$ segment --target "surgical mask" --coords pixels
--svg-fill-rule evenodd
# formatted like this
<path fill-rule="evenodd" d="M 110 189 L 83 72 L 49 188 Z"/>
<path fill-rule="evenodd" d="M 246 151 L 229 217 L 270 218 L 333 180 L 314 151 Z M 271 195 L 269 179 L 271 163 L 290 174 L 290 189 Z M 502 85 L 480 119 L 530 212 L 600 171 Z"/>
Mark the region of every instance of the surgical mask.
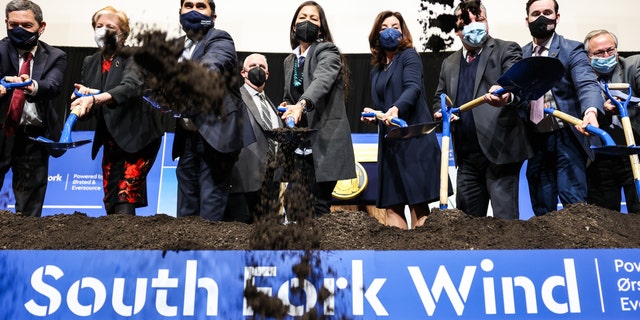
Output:
<path fill-rule="evenodd" d="M 257 87 L 259 87 L 263 85 L 266 81 L 266 73 L 262 68 L 258 67 L 254 67 L 247 72 L 247 78 L 251 83 Z"/>
<path fill-rule="evenodd" d="M 617 59 L 616 55 L 612 55 L 612 56 L 605 58 L 592 58 L 591 61 L 591 65 L 594 70 L 600 74 L 608 74 L 616 67 L 617 63 Z"/>
<path fill-rule="evenodd" d="M 540 16 L 534 21 L 529 23 L 529 27 L 530 33 L 534 38 L 541 39 L 545 39 L 550 37 L 554 33 L 556 26 L 556 21 L 548 18 L 544 16 Z"/>
<path fill-rule="evenodd" d="M 462 41 L 468 45 L 472 47 L 478 47 L 482 45 L 485 41 L 487 37 L 486 24 L 481 22 L 473 22 L 463 27 L 462 33 Z"/>
<path fill-rule="evenodd" d="M 195 10 L 193 10 L 186 13 L 180 15 L 180 23 L 184 31 L 188 33 L 190 32 L 197 33 L 206 33 L 210 29 L 214 27 L 214 22 L 212 16 L 207 16 Z"/>
<path fill-rule="evenodd" d="M 399 45 L 402 37 L 402 32 L 394 28 L 386 28 L 380 32 L 379 39 L 381 47 L 385 50 L 392 51 L 396 49 Z"/>
<path fill-rule="evenodd" d="M 21 27 L 16 27 L 7 30 L 7 34 L 12 45 L 19 49 L 25 50 L 29 50 L 37 45 L 38 40 L 40 35 L 38 31 L 31 32 Z"/>
<path fill-rule="evenodd" d="M 96 29 L 94 33 L 94 39 L 96 43 L 99 48 L 103 48 L 105 44 L 105 38 L 108 30 L 107 27 L 101 27 L 97 29 Z"/>
<path fill-rule="evenodd" d="M 297 24 L 296 23 L 296 28 L 295 33 L 296 39 L 307 43 L 311 43 L 315 41 L 318 37 L 319 27 L 315 24 L 308 20 L 306 20 Z"/>

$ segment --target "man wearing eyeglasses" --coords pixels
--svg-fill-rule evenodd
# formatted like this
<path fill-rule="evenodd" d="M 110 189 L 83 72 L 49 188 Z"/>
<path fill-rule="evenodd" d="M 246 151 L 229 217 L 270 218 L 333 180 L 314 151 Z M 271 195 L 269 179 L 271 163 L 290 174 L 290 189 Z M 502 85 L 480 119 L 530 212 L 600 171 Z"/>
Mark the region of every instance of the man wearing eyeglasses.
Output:
<path fill-rule="evenodd" d="M 558 197 L 563 206 L 576 203 L 587 203 L 587 162 L 595 158 L 590 146 L 589 136 L 585 130 L 587 123 L 598 127 L 597 114 L 603 112 L 603 100 L 597 81 L 596 76 L 589 63 L 589 59 L 582 43 L 567 39 L 555 32 L 556 27 L 560 19 L 559 6 L 557 0 L 527 0 L 525 21 L 534 40 L 523 47 L 523 58 L 534 56 L 545 56 L 557 58 L 561 61 L 565 69 L 562 79 L 547 93 L 540 100 L 530 102 L 530 116 L 529 129 L 530 139 L 535 155 L 527 161 L 527 176 L 534 215 L 541 215 L 557 210 Z M 573 126 L 544 115 L 541 107 L 554 108 L 583 120 L 582 126 Z"/>
<path fill-rule="evenodd" d="M 628 212 L 639 213 L 640 207 L 629 157 L 612 155 L 596 154 L 595 160 L 589 167 L 587 172 L 588 182 L 588 203 L 593 204 L 613 210 L 621 211 L 621 190 L 623 190 Z M 595 30 L 588 33 L 584 40 L 584 46 L 588 53 L 592 68 L 596 73 L 602 87 L 606 83 L 629 83 L 633 96 L 640 94 L 640 55 L 636 55 L 625 58 L 619 56 L 617 51 L 618 41 L 614 34 L 606 30 Z M 626 145 L 626 142 L 617 107 L 608 100 L 604 104 L 604 114 L 599 114 L 598 120 L 601 129 L 607 131 L 618 145 Z M 640 142 L 640 113 L 636 103 L 629 103 L 628 112 L 629 118 L 633 128 L 635 143 Z"/>

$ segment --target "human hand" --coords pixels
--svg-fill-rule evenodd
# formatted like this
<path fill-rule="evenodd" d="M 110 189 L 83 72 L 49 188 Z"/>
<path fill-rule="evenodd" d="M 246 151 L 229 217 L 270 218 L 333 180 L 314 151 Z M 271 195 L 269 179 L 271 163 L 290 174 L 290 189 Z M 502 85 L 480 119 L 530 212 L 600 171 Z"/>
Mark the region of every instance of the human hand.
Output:
<path fill-rule="evenodd" d="M 377 122 L 377 118 L 375 116 L 371 117 L 363 117 L 361 116 L 360 120 L 367 123 L 371 123 L 375 124 Z M 362 113 L 374 113 L 377 111 L 373 109 L 368 107 L 364 107 Z"/>
<path fill-rule="evenodd" d="M 500 89 L 502 89 L 502 87 L 498 85 L 495 85 L 490 88 L 488 93 L 484 94 L 483 97 L 484 102 L 489 104 L 495 107 L 502 107 L 507 104 L 508 104 L 511 98 L 511 93 L 507 92 L 500 95 L 496 95 L 492 93 L 495 92 Z"/>
<path fill-rule="evenodd" d="M 93 107 L 96 103 L 96 96 L 83 96 L 72 101 L 70 108 L 71 113 L 75 114 L 80 118 L 89 113 Z"/>
<path fill-rule="evenodd" d="M 599 125 L 597 119 L 597 111 L 593 110 L 588 110 L 585 114 L 583 118 L 582 123 L 581 125 L 577 125 L 575 126 L 578 131 L 583 134 L 587 136 L 591 136 L 590 135 L 586 130 L 587 125 L 591 125 L 595 127 L 599 127 Z"/>

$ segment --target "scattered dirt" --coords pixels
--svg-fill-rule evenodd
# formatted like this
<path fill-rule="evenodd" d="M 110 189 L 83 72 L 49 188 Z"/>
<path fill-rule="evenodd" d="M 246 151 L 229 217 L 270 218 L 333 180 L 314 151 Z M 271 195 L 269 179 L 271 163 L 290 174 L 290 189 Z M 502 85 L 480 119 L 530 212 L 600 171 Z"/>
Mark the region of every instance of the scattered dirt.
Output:
<path fill-rule="evenodd" d="M 251 225 L 237 222 L 212 222 L 196 217 L 176 218 L 162 214 L 147 217 L 116 215 L 93 218 L 79 212 L 36 218 L 18 216 L 6 211 L 0 213 L 0 249 L 133 250 L 230 250 L 273 249 L 370 250 L 464 250 L 497 249 L 553 249 L 576 248 L 640 248 L 640 215 L 629 215 L 589 205 L 574 205 L 559 211 L 525 221 L 508 221 L 491 218 L 473 218 L 456 209 L 440 210 L 434 209 L 423 227 L 408 231 L 382 225 L 374 218 L 363 212 L 337 211 L 313 220 L 299 231 L 317 235 L 317 240 L 311 236 L 313 243 L 304 244 L 296 241 L 289 241 L 293 230 L 302 226 L 272 224 L 265 229 L 265 223 L 259 221 Z M 251 240 L 267 232 L 271 233 L 263 240 Z M 274 238 L 282 241 L 273 242 Z"/>

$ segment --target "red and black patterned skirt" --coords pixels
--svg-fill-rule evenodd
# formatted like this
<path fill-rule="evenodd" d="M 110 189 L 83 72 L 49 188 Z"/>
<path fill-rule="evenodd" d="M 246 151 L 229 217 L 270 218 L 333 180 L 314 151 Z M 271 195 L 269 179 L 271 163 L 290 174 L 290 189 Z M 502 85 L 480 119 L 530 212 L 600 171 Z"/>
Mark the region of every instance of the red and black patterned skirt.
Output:
<path fill-rule="evenodd" d="M 107 214 L 113 213 L 117 204 L 128 203 L 134 204 L 136 208 L 147 206 L 146 178 L 154 163 L 161 144 L 161 137 L 154 141 L 138 152 L 134 153 L 129 153 L 124 151 L 114 142 L 113 138 L 109 136 L 106 140 L 103 146 L 103 156 L 102 163 L 104 196 L 103 200 Z"/>

